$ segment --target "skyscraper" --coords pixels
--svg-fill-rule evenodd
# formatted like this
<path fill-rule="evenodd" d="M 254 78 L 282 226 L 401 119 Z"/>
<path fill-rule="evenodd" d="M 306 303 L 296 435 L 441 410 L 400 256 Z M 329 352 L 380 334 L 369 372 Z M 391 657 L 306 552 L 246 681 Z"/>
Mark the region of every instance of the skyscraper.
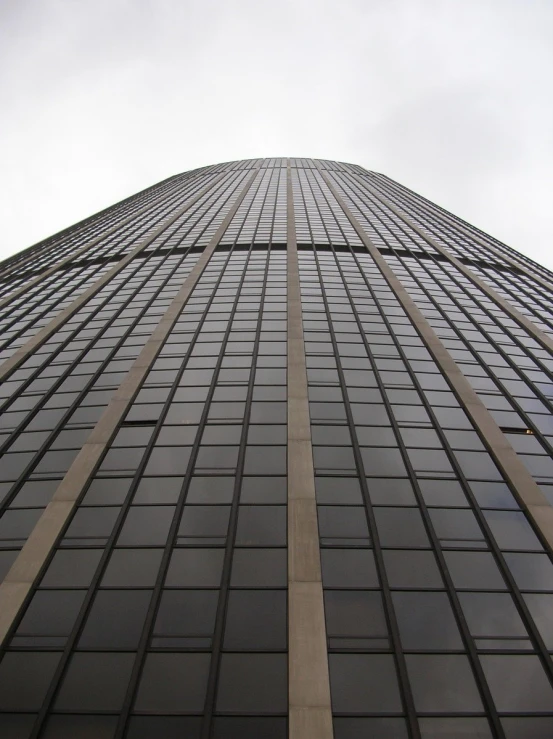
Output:
<path fill-rule="evenodd" d="M 5 739 L 443 739 L 550 739 L 553 735 L 553 275 L 544 268 L 381 174 L 348 164 L 311 159 L 263 159 L 215 165 L 172 177 L 7 260 L 0 267 L 1 384 L 0 531 L 0 735 Z"/>

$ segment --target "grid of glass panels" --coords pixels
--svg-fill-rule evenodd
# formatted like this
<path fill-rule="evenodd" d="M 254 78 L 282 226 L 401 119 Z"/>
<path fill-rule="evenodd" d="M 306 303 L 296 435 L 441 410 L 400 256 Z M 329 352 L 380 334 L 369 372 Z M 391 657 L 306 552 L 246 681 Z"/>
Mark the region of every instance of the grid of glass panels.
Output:
<path fill-rule="evenodd" d="M 300 251 L 302 294 L 331 683 L 336 739 L 382 731 L 393 737 L 408 737 L 407 726 L 414 714 L 425 736 L 439 735 L 495 736 L 493 722 L 521 736 L 552 728 L 551 719 L 539 715 L 553 713 L 549 628 L 542 617 L 553 605 L 551 589 L 543 581 L 538 595 L 529 580 L 520 580 L 521 567 L 536 574 L 542 566 L 553 576 L 551 562 L 458 402 L 369 255 Z"/>
<path fill-rule="evenodd" d="M 24 677 L 39 665 L 47 684 L 44 691 L 20 682 L 12 690 L 14 715 L 5 720 L 27 726 L 44 724 L 44 737 L 63 731 L 126 731 L 125 736 L 173 735 L 197 736 L 207 721 L 215 737 L 239 731 L 244 736 L 286 736 L 287 693 L 286 582 L 286 251 L 216 251 L 152 368 L 76 512 L 68 526 L 6 652 L 3 669 Z M 66 604 L 63 620 L 55 614 L 61 603 Z M 22 712 L 21 691 L 29 692 Z"/>
<path fill-rule="evenodd" d="M 549 499 L 553 501 L 552 354 L 384 202 L 390 202 L 543 330 L 553 330 L 550 293 L 519 268 L 503 264 L 482 242 L 511 251 L 384 177 L 338 162 L 274 158 L 225 163 L 174 177 L 7 261 L 0 276 L 0 299 L 96 238 L 101 241 L 1 309 L 3 359 L 10 355 L 160 226 L 162 230 L 0 384 L 0 576 L 8 570 L 90 432 L 255 169 L 257 173 L 51 553 L 2 651 L 0 665 L 0 731 L 9 739 L 121 738 L 284 739 L 288 732 L 287 587 L 287 442 L 286 167 L 290 163 L 299 259 L 326 626 L 335 739 L 384 738 L 549 739 L 553 734 L 553 569 L 551 554 L 493 461 L 485 439 L 478 433 L 320 172 L 324 170 L 363 229 L 401 281 Z M 177 211 L 207 188 L 204 194 L 168 226 Z"/>
<path fill-rule="evenodd" d="M 335 176 L 343 190 L 345 200 L 364 220 L 372 239 L 386 253 L 384 257 L 453 357 L 463 364 L 462 368 L 477 393 L 516 450 L 532 475 L 550 499 L 553 480 L 553 427 L 552 423 L 553 361 L 549 351 L 538 343 L 524 327 L 520 326 L 454 265 L 437 253 L 432 247 L 424 259 L 419 258 L 419 236 L 386 207 L 381 204 L 369 193 L 365 193 L 352 181 Z M 399 230 L 403 232 L 403 239 L 396 238 Z"/>
<path fill-rule="evenodd" d="M 553 291 L 532 279 L 524 271 L 517 269 L 517 262 L 524 268 L 529 269 L 547 280 L 552 280 L 546 270 L 525 257 L 502 245 L 470 227 L 468 231 L 455 219 L 439 213 L 435 207 L 421 204 L 420 199 L 394 183 L 387 183 L 373 176 L 364 178 L 364 182 L 387 198 L 418 225 L 424 232 L 446 248 L 450 253 L 469 265 L 482 281 L 489 285 L 549 335 L 553 335 L 553 313 L 552 309 Z M 502 252 L 511 259 L 515 261 L 514 265 L 501 258 Z M 486 250 L 486 241 L 496 249 L 499 253 Z M 473 238 L 472 234 L 477 235 L 479 242 Z"/>
<path fill-rule="evenodd" d="M 543 278 L 547 282 L 551 283 L 551 272 L 547 269 L 524 255 L 507 246 L 501 242 L 427 200 L 383 175 L 375 173 L 369 173 L 363 170 L 363 175 L 372 181 L 390 187 L 396 192 L 401 193 L 401 201 L 402 205 L 418 203 L 424 206 L 427 216 L 431 218 L 438 217 L 441 223 L 447 224 L 448 229 L 453 230 L 456 236 L 462 237 L 468 235 L 475 238 L 475 242 L 482 247 L 480 255 L 488 259 L 490 254 L 485 245 L 489 245 L 512 260 Z"/>

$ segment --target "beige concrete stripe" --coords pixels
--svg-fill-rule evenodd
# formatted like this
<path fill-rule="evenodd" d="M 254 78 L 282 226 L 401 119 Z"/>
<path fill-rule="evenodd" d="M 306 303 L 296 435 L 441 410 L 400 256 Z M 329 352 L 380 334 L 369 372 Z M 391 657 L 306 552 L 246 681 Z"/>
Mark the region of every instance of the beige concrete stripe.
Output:
<path fill-rule="evenodd" d="M 76 260 L 104 239 L 109 236 L 128 223 L 135 219 L 165 197 L 167 197 L 167 193 L 165 192 L 157 198 L 154 198 L 145 206 L 137 210 L 97 237 L 86 243 L 86 245 L 62 259 L 30 281 L 26 283 L 0 301 L 0 310 L 2 309 L 12 301 L 66 265 Z M 42 255 L 33 253 L 17 264 L 0 274 L 1 280 L 28 262 L 32 262 L 36 257 Z"/>
<path fill-rule="evenodd" d="M 553 509 L 499 427 L 432 328 L 383 257 L 367 236 L 359 223 L 345 203 L 337 189 L 323 170 L 319 172 L 353 226 L 409 317 L 417 328 L 436 362 L 451 383 L 463 407 L 488 444 L 491 455 L 517 494 L 521 505 L 535 523 L 550 546 L 553 547 Z"/>
<path fill-rule="evenodd" d="M 242 189 L 241 193 L 202 254 L 129 371 L 66 474 L 8 573 L 0 586 L 0 644 L 4 641 L 27 595 L 75 507 L 89 480 L 125 414 L 182 310 L 221 238 L 245 196 L 257 173 L 255 169 Z"/>
<path fill-rule="evenodd" d="M 289 644 L 289 739 L 332 739 L 333 732 L 324 605 L 321 572 L 319 543 L 305 353 L 302 322 L 301 297 L 290 163 L 287 172 L 287 262 L 288 356 L 288 592 Z"/>
<path fill-rule="evenodd" d="M 418 198 L 428 203 L 428 207 L 433 207 L 436 213 L 447 222 L 486 249 L 493 253 L 501 261 L 507 262 L 517 270 L 521 271 L 530 279 L 535 280 L 543 286 L 548 292 L 553 292 L 553 282 L 545 280 L 540 274 L 529 271 L 529 266 L 522 260 L 519 262 L 511 255 L 507 252 L 503 252 L 496 246 L 487 242 L 469 229 L 462 223 L 456 220 L 453 216 L 444 209 L 427 200 L 413 191 L 408 191 L 408 196 L 413 199 Z M 370 173 L 376 176 L 377 181 L 381 178 L 384 182 L 389 182 L 399 187 L 403 187 L 393 180 L 384 175 L 377 173 Z M 542 265 L 536 265 L 545 269 Z"/>
<path fill-rule="evenodd" d="M 362 182 L 369 191 L 383 204 L 396 214 L 401 220 L 418 234 L 429 244 L 445 257 L 492 300 L 517 322 L 522 326 L 539 342 L 553 353 L 553 340 L 543 331 L 474 273 L 456 257 L 450 254 L 448 250 L 427 234 L 409 217 L 390 201 L 356 175 L 354 175 L 358 182 Z M 475 237 L 482 246 L 496 254 L 501 261 L 510 261 L 506 257 Z M 538 279 L 551 291 L 552 286 Z M 537 276 L 528 274 L 531 279 L 537 279 Z"/>
<path fill-rule="evenodd" d="M 0 366 L 0 382 L 4 379 L 22 363 L 26 360 L 29 355 L 45 342 L 80 308 L 91 298 L 101 290 L 107 283 L 125 267 L 158 236 L 169 227 L 184 213 L 190 208 L 225 177 L 226 173 L 216 178 L 183 206 L 167 221 L 159 226 L 153 233 L 139 243 L 137 247 L 119 261 L 114 266 L 62 311 Z M 44 275 L 39 278 L 43 279 Z"/>

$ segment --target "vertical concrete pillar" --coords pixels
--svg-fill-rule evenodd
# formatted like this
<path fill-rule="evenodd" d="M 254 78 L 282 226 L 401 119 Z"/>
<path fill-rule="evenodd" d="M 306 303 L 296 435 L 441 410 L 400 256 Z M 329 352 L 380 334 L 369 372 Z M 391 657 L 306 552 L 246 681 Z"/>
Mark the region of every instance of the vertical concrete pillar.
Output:
<path fill-rule="evenodd" d="M 290 163 L 287 172 L 287 272 L 288 328 L 288 540 L 289 640 L 289 739 L 332 739 L 333 733 L 326 635 L 318 531 L 305 352 L 303 334 L 299 272 Z"/>

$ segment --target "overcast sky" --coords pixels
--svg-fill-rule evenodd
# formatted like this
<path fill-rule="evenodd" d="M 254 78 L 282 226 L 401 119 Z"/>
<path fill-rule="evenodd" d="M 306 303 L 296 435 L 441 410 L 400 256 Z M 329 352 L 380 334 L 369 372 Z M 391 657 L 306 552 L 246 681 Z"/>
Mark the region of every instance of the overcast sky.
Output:
<path fill-rule="evenodd" d="M 1 256 L 7 256 L 127 196 L 173 174 L 209 164 L 236 159 L 275 156 L 309 156 L 353 162 L 388 175 L 553 269 L 553 1 L 545 0 L 0 0 L 0 174 Z"/>

